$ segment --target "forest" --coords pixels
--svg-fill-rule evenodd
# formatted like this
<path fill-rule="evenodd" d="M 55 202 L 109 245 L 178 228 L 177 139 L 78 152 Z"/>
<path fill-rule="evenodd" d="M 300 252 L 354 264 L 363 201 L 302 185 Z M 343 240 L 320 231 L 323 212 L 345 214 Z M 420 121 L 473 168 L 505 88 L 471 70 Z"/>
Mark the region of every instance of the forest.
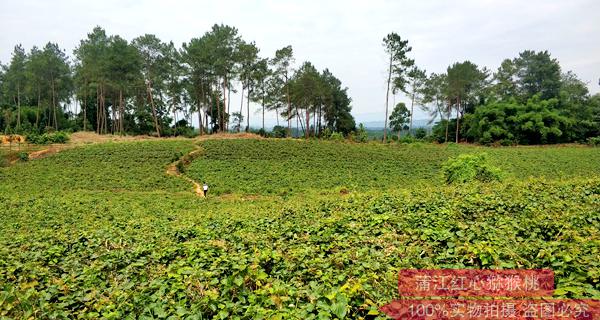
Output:
<path fill-rule="evenodd" d="M 329 70 L 318 71 L 311 62 L 304 62 L 295 70 L 291 69 L 294 58 L 292 46 L 285 46 L 278 50 L 269 58 L 260 57 L 257 44 L 242 39 L 236 28 L 225 25 L 215 25 L 201 37 L 192 39 L 179 49 L 171 42 L 167 43 L 148 33 L 129 42 L 117 35 L 107 35 L 104 29 L 97 27 L 74 50 L 72 60 L 56 43 L 48 43 L 42 49 L 35 47 L 28 52 L 20 45 L 15 46 L 10 63 L 2 68 L 0 106 L 0 129 L 7 134 L 64 130 L 77 131 L 94 131 L 100 134 L 150 134 L 159 136 L 203 134 L 209 132 L 250 130 L 250 101 L 261 105 L 264 132 L 264 113 L 273 111 L 282 118 L 279 131 L 287 127 L 287 136 L 291 131 L 291 123 L 294 118 L 300 120 L 303 133 L 308 136 L 310 132 L 304 127 L 321 128 L 326 126 L 337 132 L 349 133 L 355 126 L 350 110 L 350 99 L 344 86 Z M 231 91 L 240 92 L 241 101 L 232 103 Z M 197 117 L 198 128 L 194 132 L 192 125 L 192 116 Z M 75 105 L 75 110 L 68 109 L 67 105 Z"/>
<path fill-rule="evenodd" d="M 269 57 L 262 57 L 256 42 L 243 40 L 235 27 L 215 24 L 209 32 L 178 47 L 172 42 L 165 42 L 154 35 L 147 34 L 128 41 L 117 35 L 107 35 L 104 29 L 96 27 L 76 47 L 72 58 L 55 43 L 48 43 L 42 48 L 34 47 L 27 51 L 20 45 L 15 46 L 10 63 L 2 66 L 0 74 L 0 131 L 6 134 L 43 133 L 53 131 L 94 131 L 99 134 L 174 136 L 194 136 L 208 133 L 251 131 L 275 137 L 298 136 L 328 138 L 342 136 L 354 139 L 364 133 L 364 127 L 356 125 L 347 87 L 327 69 L 320 71 L 309 61 L 296 65 L 292 46 L 284 46 Z M 503 60 L 495 72 L 467 60 L 451 64 L 444 73 L 429 73 L 417 64 L 408 41 L 392 32 L 383 39 L 382 46 L 389 58 L 383 140 L 388 141 L 388 129 L 402 136 L 440 142 L 467 142 L 504 145 L 597 142 L 600 135 L 600 94 L 591 95 L 587 85 L 571 71 L 564 71 L 548 51 L 524 50 L 516 57 Z M 416 107 L 429 114 L 432 130 L 412 128 Z M 260 105 L 262 128 L 250 128 L 250 102 Z M 265 128 L 265 112 L 275 112 L 278 126 Z M 390 107 L 390 95 L 404 94 L 410 105 L 401 102 Z M 232 102 L 231 92 L 240 93 L 241 100 Z M 373 102 L 372 109 L 377 109 L 378 102 Z"/>

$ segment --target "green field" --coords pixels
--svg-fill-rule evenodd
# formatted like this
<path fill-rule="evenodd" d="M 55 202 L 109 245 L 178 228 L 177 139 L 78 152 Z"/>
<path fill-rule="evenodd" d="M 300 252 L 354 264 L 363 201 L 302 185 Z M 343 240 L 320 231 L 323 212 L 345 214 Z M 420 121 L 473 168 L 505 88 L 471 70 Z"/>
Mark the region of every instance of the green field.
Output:
<path fill-rule="evenodd" d="M 0 319 L 79 319 L 288 319 L 385 318 L 376 308 L 397 297 L 397 270 L 404 268 L 552 268 L 556 274 L 556 297 L 600 297 L 600 148 L 568 147 L 487 148 L 466 146 L 352 144 L 277 140 L 160 140 L 98 144 L 66 150 L 44 159 L 35 160 L 0 169 Z M 441 183 L 440 166 L 448 158 L 457 154 L 487 152 L 491 161 L 507 173 L 503 182 L 446 186 Z M 165 174 L 167 166 L 196 147 L 197 142 L 204 153 L 186 168 L 186 175 L 212 185 L 209 198 L 195 197 L 189 181 Z"/>
<path fill-rule="evenodd" d="M 279 140 L 209 140 L 201 143 L 204 155 L 194 161 L 187 172 L 188 176 L 200 181 L 206 181 L 215 193 L 270 194 L 285 194 L 309 191 L 322 192 L 339 188 L 362 191 L 375 189 L 379 190 L 402 189 L 419 185 L 441 185 L 440 166 L 449 158 L 462 153 L 487 153 L 492 163 L 505 171 L 507 178 L 522 180 L 532 177 L 554 180 L 580 176 L 600 175 L 600 148 L 578 147 L 518 147 L 490 148 L 473 146 L 453 145 L 449 146 L 417 143 L 404 145 L 394 144 L 386 145 L 375 143 L 366 145 L 317 141 Z"/>

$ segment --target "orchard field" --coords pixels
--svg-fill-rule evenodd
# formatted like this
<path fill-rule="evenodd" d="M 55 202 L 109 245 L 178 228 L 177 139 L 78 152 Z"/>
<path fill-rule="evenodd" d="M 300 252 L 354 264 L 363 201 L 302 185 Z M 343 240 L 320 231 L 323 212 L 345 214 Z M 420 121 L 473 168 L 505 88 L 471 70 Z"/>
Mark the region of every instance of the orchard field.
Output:
<path fill-rule="evenodd" d="M 361 319 L 386 319 L 377 308 L 397 297 L 397 271 L 405 268 L 551 268 L 556 272 L 556 297 L 600 297 L 600 148 L 574 146 L 489 148 L 459 145 L 390 145 L 259 139 L 198 140 L 159 139 L 145 141 L 102 143 L 68 149 L 46 158 L 17 163 L 0 171 L 0 319 Z M 502 182 L 444 185 L 440 171 L 444 161 L 459 154 L 483 152 L 504 172 Z M 185 176 L 212 186 L 207 198 L 196 196 L 189 181 L 167 173 L 168 167 L 195 149 L 200 155 L 182 167 Z"/>

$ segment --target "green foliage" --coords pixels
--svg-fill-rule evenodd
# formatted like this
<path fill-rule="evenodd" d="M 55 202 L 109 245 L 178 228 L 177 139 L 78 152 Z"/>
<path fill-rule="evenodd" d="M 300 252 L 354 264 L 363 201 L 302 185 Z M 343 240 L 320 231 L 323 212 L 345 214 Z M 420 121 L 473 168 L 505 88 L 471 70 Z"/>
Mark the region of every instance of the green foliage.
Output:
<path fill-rule="evenodd" d="M 599 196 L 600 182 L 595 179 L 566 182 L 532 181 L 500 186 L 423 188 L 400 192 L 381 192 L 328 196 L 300 195 L 283 202 L 269 198 L 250 201 L 237 199 L 209 201 L 190 194 L 92 190 L 85 192 L 64 190 L 59 196 L 32 190 L 20 194 L 1 185 L 0 204 L 4 223 L 0 224 L 0 300 L 0 315 L 7 318 L 50 317 L 60 315 L 71 318 L 174 318 L 200 315 L 204 318 L 274 319 L 365 318 L 368 314 L 379 315 L 377 308 L 397 297 L 397 271 L 402 268 L 522 268 L 527 269 L 552 268 L 556 274 L 557 297 L 599 298 L 597 249 L 600 244 L 597 231 L 600 226 L 595 199 Z"/>
<path fill-rule="evenodd" d="M 60 193 L 65 190 L 121 190 L 159 192 L 167 190 L 172 192 L 192 189 L 185 181 L 165 174 L 167 166 L 172 163 L 176 153 L 186 154 L 194 148 L 191 140 L 177 140 L 169 141 L 121 142 L 98 145 L 92 145 L 65 150 L 51 157 L 35 160 L 19 166 L 11 167 L 4 171 L 0 172 L 0 179 L 10 181 L 12 185 L 24 190 L 33 182 L 33 190 L 38 191 L 42 190 Z"/>
<path fill-rule="evenodd" d="M 415 132 L 415 138 L 418 139 L 424 139 L 427 135 L 427 130 L 424 128 L 417 128 Z"/>
<path fill-rule="evenodd" d="M 343 134 L 338 132 L 334 132 L 330 134 L 328 139 L 334 141 L 339 141 L 337 142 L 344 141 L 344 139 L 345 139 Z"/>
<path fill-rule="evenodd" d="M 65 132 L 59 131 L 57 132 L 47 133 L 41 134 L 31 133 L 26 136 L 27 143 L 42 145 L 49 144 L 66 144 L 69 140 L 69 135 Z"/>
<path fill-rule="evenodd" d="M 287 129 L 285 127 L 281 126 L 274 126 L 272 132 L 274 138 L 285 138 L 287 133 Z"/>
<path fill-rule="evenodd" d="M 388 189 L 426 183 L 441 184 L 440 169 L 444 162 L 463 153 L 469 154 L 488 153 L 491 164 L 501 169 L 509 177 L 515 179 L 526 179 L 530 177 L 544 177 L 551 179 L 580 176 L 582 172 L 600 175 L 600 167 L 596 164 L 600 158 L 600 149 L 573 147 L 547 147 L 491 148 L 452 144 L 448 145 L 416 144 L 357 144 L 335 143 L 327 141 L 261 140 L 230 139 L 203 141 L 201 145 L 205 152 L 187 168 L 187 175 L 197 181 L 206 181 L 211 187 L 211 192 L 215 194 L 231 193 L 238 194 L 286 194 L 317 190 L 332 190 L 336 187 L 343 186 L 353 190 Z"/>
<path fill-rule="evenodd" d="M 484 148 L 461 146 L 354 144 L 288 140 L 214 140 L 202 142 L 204 153 L 194 161 L 186 156 L 194 147 L 192 140 L 171 140 L 100 144 L 66 150 L 54 156 L 0 169 L 0 317 L 12 319 L 43 318 L 182 318 L 285 319 L 384 318 L 377 308 L 397 297 L 397 271 L 402 268 L 518 268 L 529 269 L 552 268 L 556 274 L 556 297 L 600 298 L 598 253 L 600 221 L 597 213 L 600 188 L 597 147 L 489 148 L 490 158 L 513 169 L 515 178 L 564 170 L 561 179 L 513 179 L 510 183 L 445 186 L 428 174 L 437 174 L 443 160 L 458 153 L 478 153 Z M 164 173 L 174 159 L 191 163 L 187 174 L 197 169 L 218 194 L 224 187 L 264 192 L 266 187 L 294 186 L 286 198 L 267 196 L 196 197 L 185 180 Z M 355 184 L 362 186 L 362 194 L 341 186 Z M 380 184 L 372 184 L 367 177 L 378 177 Z M 417 177 L 425 178 L 427 184 L 416 183 Z M 307 183 L 313 183 L 314 190 L 306 189 Z"/>
<path fill-rule="evenodd" d="M 23 162 L 25 162 L 29 160 L 29 154 L 26 152 L 19 152 L 18 155 L 18 159 Z"/>
<path fill-rule="evenodd" d="M 465 119 L 467 128 L 466 136 L 476 142 L 484 144 L 489 144 L 499 141 L 504 141 L 522 144 L 541 144 L 565 142 L 569 141 L 568 131 L 571 126 L 571 120 L 561 115 L 557 110 L 559 101 L 555 99 L 547 100 L 540 100 L 536 96 L 525 104 L 519 104 L 514 101 L 510 102 L 492 102 L 476 109 L 475 113 Z"/>
<path fill-rule="evenodd" d="M 368 133 L 366 129 L 362 123 L 360 123 L 358 128 L 354 137 L 354 141 L 357 142 L 361 143 L 365 143 L 367 142 L 369 138 Z"/>
<path fill-rule="evenodd" d="M 587 141 L 589 145 L 594 146 L 600 146 L 600 137 L 591 137 L 590 139 L 589 137 Z"/>
<path fill-rule="evenodd" d="M 452 158 L 445 162 L 442 168 L 443 177 L 445 182 L 449 184 L 463 183 L 476 181 L 481 182 L 501 181 L 502 173 L 500 169 L 491 165 L 487 158 L 487 154 L 482 153 L 480 154 L 462 154 L 455 158 Z"/>
<path fill-rule="evenodd" d="M 408 128 L 407 124 L 410 120 L 411 114 L 404 103 L 400 102 L 394 108 L 389 118 L 390 122 L 390 126 L 393 131 L 397 131 L 398 133 L 403 130 L 407 130 Z"/>

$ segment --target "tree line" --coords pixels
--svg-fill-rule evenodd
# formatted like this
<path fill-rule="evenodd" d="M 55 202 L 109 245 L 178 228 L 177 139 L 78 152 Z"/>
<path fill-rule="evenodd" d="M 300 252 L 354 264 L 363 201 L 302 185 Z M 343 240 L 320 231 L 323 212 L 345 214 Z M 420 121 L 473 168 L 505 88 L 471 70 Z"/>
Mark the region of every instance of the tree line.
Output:
<path fill-rule="evenodd" d="M 276 51 L 272 57 L 261 57 L 256 43 L 243 40 L 235 27 L 215 24 L 209 31 L 177 48 L 173 42 L 164 42 L 154 35 L 147 34 L 128 41 L 117 35 L 109 35 L 100 27 L 96 27 L 81 41 L 74 51 L 72 60 L 56 43 L 49 43 L 42 48 L 34 47 L 28 52 L 20 45 L 15 46 L 10 62 L 6 65 L 0 65 L 0 130 L 6 133 L 42 132 L 55 130 L 94 131 L 100 134 L 123 134 L 186 135 L 194 133 L 192 118 L 197 117 L 197 134 L 218 132 L 250 130 L 250 102 L 260 105 L 263 134 L 266 112 L 275 112 L 279 131 L 290 137 L 294 120 L 306 137 L 319 135 L 325 130 L 346 133 L 355 130 L 355 123 L 351 113 L 351 99 L 342 83 L 327 69 L 319 72 L 311 62 L 303 62 L 298 68 L 294 68 L 295 61 L 292 46 L 286 46 Z M 231 92 L 240 93 L 241 101 L 232 103 Z"/>
<path fill-rule="evenodd" d="M 572 142 L 581 142 L 600 135 L 600 94 L 590 95 L 586 84 L 571 71 L 563 72 L 559 62 L 546 51 L 523 50 L 517 57 L 503 60 L 496 73 L 469 61 L 457 62 L 450 65 L 444 73 L 429 73 L 417 66 L 410 56 L 411 48 L 407 41 L 395 33 L 390 33 L 383 40 L 383 46 L 389 58 L 387 85 L 384 142 L 387 138 L 388 119 L 392 129 L 400 134 L 403 129 L 412 132 L 414 108 L 419 107 L 430 115 L 430 123 L 435 122 L 432 138 L 438 142 L 465 141 L 486 144 L 496 143 L 505 144 L 538 144 Z M 389 93 L 404 92 L 410 100 L 410 111 L 404 102 L 396 104 L 389 118 Z"/>

